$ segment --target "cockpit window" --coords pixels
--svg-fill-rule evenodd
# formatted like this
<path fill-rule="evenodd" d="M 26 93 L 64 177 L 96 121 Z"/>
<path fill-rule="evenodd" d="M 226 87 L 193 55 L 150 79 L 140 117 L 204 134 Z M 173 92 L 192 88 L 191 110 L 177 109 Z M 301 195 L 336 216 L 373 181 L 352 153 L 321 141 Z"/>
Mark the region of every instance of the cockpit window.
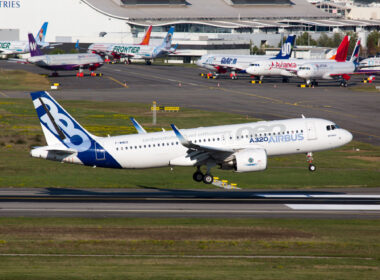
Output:
<path fill-rule="evenodd" d="M 326 126 L 326 128 L 328 131 L 337 129 L 338 127 L 339 129 L 339 126 L 335 124 L 331 125 Z"/>

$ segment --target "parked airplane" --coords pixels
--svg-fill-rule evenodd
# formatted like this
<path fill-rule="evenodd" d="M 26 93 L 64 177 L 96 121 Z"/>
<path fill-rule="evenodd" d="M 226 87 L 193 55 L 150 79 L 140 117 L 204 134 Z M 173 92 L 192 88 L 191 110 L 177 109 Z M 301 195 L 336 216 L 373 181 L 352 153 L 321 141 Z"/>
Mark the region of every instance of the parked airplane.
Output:
<path fill-rule="evenodd" d="M 171 125 L 173 131 L 147 133 L 141 130 L 139 134 L 105 137 L 95 136 L 88 132 L 45 91 L 31 93 L 31 97 L 42 127 L 47 146 L 33 148 L 30 153 L 32 157 L 96 167 L 137 169 L 170 166 L 193 166 L 197 168 L 193 176 L 194 181 L 209 184 L 213 182 L 213 177 L 210 172 L 213 167 L 218 166 L 222 169 L 245 172 L 261 171 L 267 169 L 267 157 L 291 154 L 304 153 L 308 155 L 309 171 L 315 171 L 316 167 L 312 163 L 312 152 L 336 148 L 349 143 L 352 139 L 352 134 L 348 131 L 339 127 L 334 123 L 328 120 L 313 118 L 305 118 L 280 120 L 196 128 L 179 130 L 175 125 Z M 201 166 L 206 166 L 207 171 L 202 173 Z"/>
<path fill-rule="evenodd" d="M 84 54 L 77 53 L 73 54 L 43 55 L 40 50 L 34 39 L 32 34 L 28 34 L 29 41 L 29 45 L 31 57 L 26 59 L 27 63 L 32 63 L 42 68 L 54 71 L 52 75 L 58 75 L 57 71 L 66 71 L 79 70 L 78 76 L 83 76 L 83 69 L 88 69 L 92 72 L 103 65 L 103 60 L 99 55 L 86 53 Z"/>
<path fill-rule="evenodd" d="M 172 39 L 174 31 L 173 25 L 169 30 L 163 41 L 160 45 L 156 46 L 150 45 L 143 45 L 139 46 L 124 44 L 114 44 L 108 47 L 107 52 L 108 53 L 114 56 L 126 57 L 127 59 L 133 58 L 144 59 L 149 66 L 152 59 L 166 56 L 170 54 L 175 53 L 177 46 L 172 47 Z"/>
<path fill-rule="evenodd" d="M 316 62 L 320 63 L 333 61 L 342 62 L 346 61 L 347 54 L 349 45 L 349 37 L 345 36 L 342 41 L 338 48 L 333 60 L 329 59 L 320 60 L 300 59 L 289 59 L 285 60 L 281 59 L 265 59 L 254 62 L 251 66 L 246 69 L 246 72 L 257 77 L 261 80 L 265 77 L 270 76 L 283 76 L 283 82 L 288 82 L 290 77 L 297 77 L 297 72 L 300 67 L 308 63 L 312 63 Z"/>
<path fill-rule="evenodd" d="M 15 54 L 22 54 L 29 53 L 29 45 L 28 41 L 0 41 L 0 54 L 4 54 L 8 55 Z M 42 47 L 48 47 L 50 44 L 47 42 L 45 42 L 45 38 L 48 25 L 48 22 L 44 22 L 44 23 L 37 33 L 35 39 L 37 44 Z"/>
<path fill-rule="evenodd" d="M 309 62 L 304 64 L 297 69 L 297 76 L 305 80 L 307 84 L 318 85 L 317 80 L 321 79 L 325 80 L 340 79 L 340 85 L 346 87 L 347 85 L 347 81 L 351 78 L 351 74 L 352 75 L 358 74 L 358 60 L 360 48 L 360 39 L 356 43 L 356 44 L 350 61 L 346 61 L 346 58 L 339 60 L 335 59 L 335 61 L 321 61 Z"/>
<path fill-rule="evenodd" d="M 368 80 L 372 80 L 372 82 L 375 78 L 375 76 L 380 75 L 380 57 L 373 57 L 365 59 L 359 62 L 359 69 L 356 71 L 364 75 L 368 75 L 369 76 Z"/>
<path fill-rule="evenodd" d="M 208 70 L 215 72 L 215 76 L 218 77 L 219 75 L 230 71 L 232 79 L 237 79 L 236 73 L 246 73 L 246 69 L 259 60 L 268 59 L 273 59 L 286 60 L 290 58 L 292 53 L 296 35 L 289 35 L 286 41 L 279 52 L 276 56 L 256 55 L 242 55 L 220 54 L 212 54 L 204 55 L 195 63 L 200 67 L 202 67 Z"/>
<path fill-rule="evenodd" d="M 111 43 L 93 43 L 95 44 L 91 44 L 88 48 L 88 52 L 89 52 L 103 56 L 104 56 L 108 55 L 107 50 L 112 46 L 117 44 Z M 134 47 L 139 46 L 145 46 L 149 45 L 152 28 L 152 25 L 150 25 L 147 30 L 145 34 L 141 43 L 137 44 L 132 44 L 128 46 Z M 118 59 L 121 57 L 115 54 L 115 58 Z"/>

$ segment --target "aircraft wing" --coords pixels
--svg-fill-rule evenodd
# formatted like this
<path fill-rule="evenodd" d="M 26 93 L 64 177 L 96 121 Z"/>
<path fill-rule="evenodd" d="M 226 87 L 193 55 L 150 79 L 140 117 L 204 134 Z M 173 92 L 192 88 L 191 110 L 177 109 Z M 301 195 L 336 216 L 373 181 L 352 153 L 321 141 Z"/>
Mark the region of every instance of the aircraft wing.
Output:
<path fill-rule="evenodd" d="M 238 150 L 231 149 L 219 148 L 195 144 L 190 141 L 187 140 L 179 131 L 177 127 L 173 124 L 171 124 L 171 126 L 177 137 L 182 145 L 187 148 L 194 151 L 201 152 L 199 153 L 205 152 L 214 155 L 218 155 L 218 157 L 226 158 L 237 151 Z"/>
<path fill-rule="evenodd" d="M 30 64 L 26 59 L 14 58 L 10 58 L 9 57 L 8 62 L 15 63 L 26 64 Z"/>
<path fill-rule="evenodd" d="M 230 70 L 237 71 L 235 70 L 242 71 L 246 70 L 247 67 L 237 64 L 233 66 L 228 65 L 224 64 L 212 63 L 214 64 L 210 64 L 216 68 Z"/>
<path fill-rule="evenodd" d="M 147 133 L 145 129 L 132 117 L 130 117 L 130 119 L 136 129 L 139 135 L 140 134 L 145 134 Z"/>

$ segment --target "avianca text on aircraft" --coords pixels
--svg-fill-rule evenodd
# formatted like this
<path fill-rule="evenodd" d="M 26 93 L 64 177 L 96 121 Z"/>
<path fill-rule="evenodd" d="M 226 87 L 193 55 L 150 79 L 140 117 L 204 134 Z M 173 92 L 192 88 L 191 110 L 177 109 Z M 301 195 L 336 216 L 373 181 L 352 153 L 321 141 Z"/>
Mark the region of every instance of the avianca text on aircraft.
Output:
<path fill-rule="evenodd" d="M 315 167 L 311 162 L 311 157 L 313 152 L 336 148 L 349 143 L 352 139 L 352 134 L 348 131 L 339 127 L 334 123 L 328 120 L 313 118 L 304 118 L 280 120 L 196 128 L 179 130 L 176 126 L 171 124 L 173 131 L 146 133 L 137 122 L 133 123 L 138 130 L 138 134 L 107 137 L 97 137 L 87 131 L 45 91 L 31 93 L 32 100 L 41 124 L 47 146 L 32 148 L 31 153 L 32 157 L 40 158 L 95 167 L 137 169 L 170 166 L 193 166 L 197 168 L 193 176 L 193 180 L 209 184 L 213 182 L 213 177 L 210 172 L 213 167 L 218 166 L 222 169 L 229 169 L 238 172 L 246 172 L 261 171 L 267 169 L 267 157 L 291 154 L 306 153 L 310 161 L 309 170 L 314 171 Z M 201 166 L 206 166 L 207 172 L 201 173 Z"/>
<path fill-rule="evenodd" d="M 96 54 L 103 56 L 106 56 L 107 54 L 107 50 L 112 46 L 116 44 L 114 43 L 93 43 L 95 44 L 91 44 L 88 48 L 88 52 Z M 143 46 L 149 45 L 152 29 L 152 25 L 150 25 L 147 30 L 140 44 L 131 44 L 128 46 L 134 47 L 139 46 Z M 118 59 L 121 57 L 119 55 L 118 57 L 115 53 L 115 58 Z"/>
<path fill-rule="evenodd" d="M 283 76 L 283 82 L 288 82 L 290 77 L 297 77 L 297 72 L 301 66 L 303 66 L 308 63 L 320 63 L 336 61 L 339 62 L 343 62 L 346 60 L 349 44 L 349 37 L 345 36 L 342 41 L 338 48 L 333 60 L 329 59 L 320 60 L 300 59 L 290 59 L 286 60 L 272 59 L 268 59 L 257 61 L 247 68 L 246 72 L 257 77 L 261 80 L 266 76 Z"/>
<path fill-rule="evenodd" d="M 125 44 L 114 44 L 108 47 L 107 52 L 108 53 L 114 56 L 127 57 L 128 59 L 132 58 L 143 59 L 147 62 L 145 63 L 149 65 L 151 64 L 151 60 L 157 58 L 166 56 L 170 54 L 175 53 L 177 46 L 172 47 L 172 40 L 174 32 L 174 26 L 171 26 L 167 34 L 160 45 L 154 46 L 156 45 L 146 45 L 136 46 Z"/>
<path fill-rule="evenodd" d="M 28 41 L 0 41 L 0 54 L 4 54 L 8 55 L 13 54 L 22 54 L 29 53 L 29 45 Z M 44 23 L 37 33 L 35 39 L 37 44 L 42 47 L 46 47 L 49 46 L 49 43 L 45 42 L 45 38 L 47 30 L 48 24 L 48 22 L 44 22 Z"/>
<path fill-rule="evenodd" d="M 257 61 L 266 59 L 270 60 L 271 59 L 286 60 L 291 57 L 296 36 L 297 35 L 289 35 L 278 54 L 276 56 L 254 55 L 243 55 L 221 54 L 213 54 L 203 55 L 196 63 L 198 66 L 214 72 L 216 77 L 220 76 L 218 75 L 231 71 L 231 79 L 237 79 L 236 73 L 246 73 L 246 69 L 250 66 Z"/>
<path fill-rule="evenodd" d="M 103 60 L 99 55 L 86 53 L 69 54 L 47 55 L 43 55 L 40 50 L 33 37 L 32 34 L 28 34 L 29 40 L 29 45 L 31 57 L 27 59 L 27 63 L 32 63 L 42 68 L 54 71 L 53 75 L 58 75 L 56 71 L 68 71 L 79 70 L 78 76 L 83 76 L 83 69 L 88 69 L 92 72 L 103 65 Z"/>

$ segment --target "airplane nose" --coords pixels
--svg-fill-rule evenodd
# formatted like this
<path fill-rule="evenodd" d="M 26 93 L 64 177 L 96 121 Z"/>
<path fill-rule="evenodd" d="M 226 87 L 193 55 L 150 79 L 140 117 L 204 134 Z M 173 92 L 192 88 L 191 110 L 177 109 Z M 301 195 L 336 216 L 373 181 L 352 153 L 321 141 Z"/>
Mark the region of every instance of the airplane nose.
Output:
<path fill-rule="evenodd" d="M 199 58 L 196 62 L 197 67 L 198 66 L 202 66 L 201 58 L 200 60 Z"/>
<path fill-rule="evenodd" d="M 343 136 L 342 138 L 345 143 L 346 144 L 352 141 L 353 137 L 352 133 L 346 130 L 343 131 Z"/>

